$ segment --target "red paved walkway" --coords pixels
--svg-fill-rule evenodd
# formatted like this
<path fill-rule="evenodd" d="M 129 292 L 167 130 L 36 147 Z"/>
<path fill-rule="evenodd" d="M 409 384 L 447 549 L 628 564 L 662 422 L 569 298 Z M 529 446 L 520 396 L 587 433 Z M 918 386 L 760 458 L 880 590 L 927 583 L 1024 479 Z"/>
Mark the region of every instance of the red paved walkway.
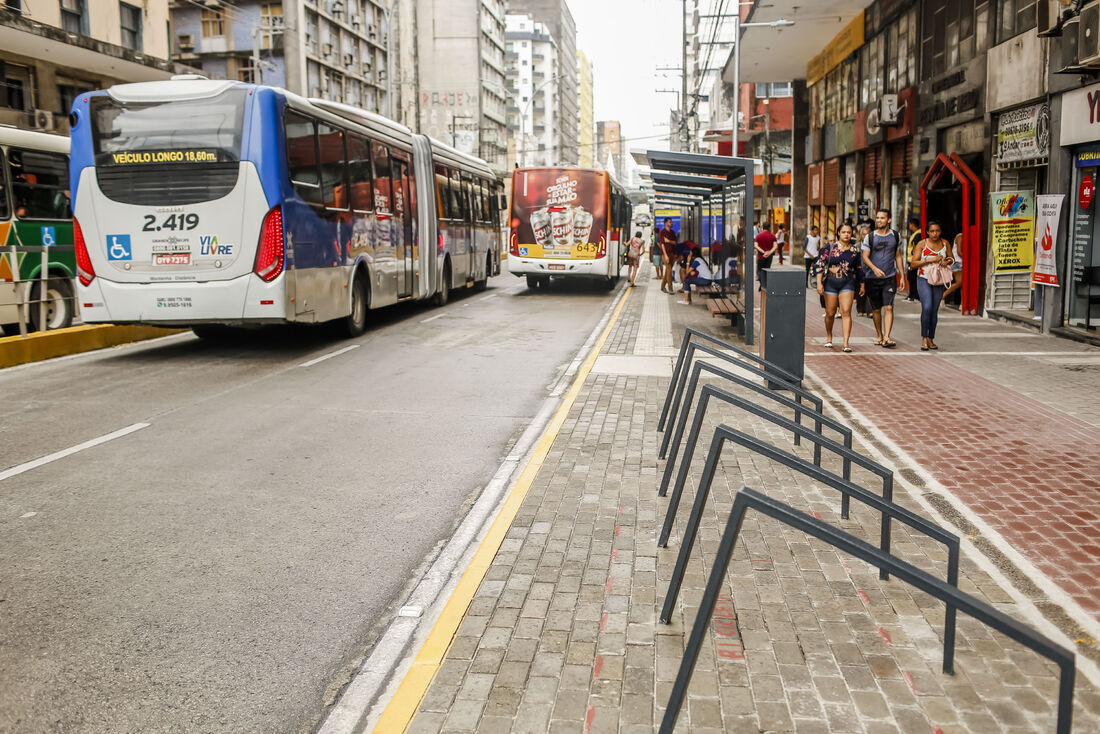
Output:
<path fill-rule="evenodd" d="M 950 491 L 1093 615 L 1100 620 L 1100 463 L 1100 429 L 946 361 L 935 354 L 892 355 L 860 344 L 854 354 L 807 359 L 807 365 Z M 807 335 L 822 336 L 820 310 L 808 308 Z M 926 386 L 938 386 L 942 396 L 934 408 L 922 393 Z M 865 336 L 874 333 L 861 318 L 852 335 Z M 808 343 L 807 354 L 829 351 Z M 899 349 L 912 350 L 914 345 L 899 345 Z M 839 321 L 833 332 L 839 336 Z"/>

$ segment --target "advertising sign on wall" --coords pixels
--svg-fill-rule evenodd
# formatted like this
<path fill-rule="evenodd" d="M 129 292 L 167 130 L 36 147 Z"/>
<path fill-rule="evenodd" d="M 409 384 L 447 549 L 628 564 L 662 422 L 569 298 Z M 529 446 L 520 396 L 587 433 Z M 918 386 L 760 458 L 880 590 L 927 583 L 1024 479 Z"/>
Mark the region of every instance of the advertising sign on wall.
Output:
<path fill-rule="evenodd" d="M 992 223 L 992 244 L 995 274 L 1032 271 L 1034 261 L 1035 197 L 1033 191 L 1009 191 L 991 193 Z"/>
<path fill-rule="evenodd" d="M 1000 163 L 1027 161 L 1048 157 L 1050 139 L 1049 130 L 1050 122 L 1049 107 L 1045 104 L 1034 104 L 1003 113 L 999 116 L 997 130 L 997 155 Z"/>
<path fill-rule="evenodd" d="M 1037 195 L 1036 200 L 1037 207 L 1035 261 L 1031 283 L 1052 286 L 1059 286 L 1056 266 L 1055 245 L 1060 223 L 1060 216 L 1065 195 Z"/>

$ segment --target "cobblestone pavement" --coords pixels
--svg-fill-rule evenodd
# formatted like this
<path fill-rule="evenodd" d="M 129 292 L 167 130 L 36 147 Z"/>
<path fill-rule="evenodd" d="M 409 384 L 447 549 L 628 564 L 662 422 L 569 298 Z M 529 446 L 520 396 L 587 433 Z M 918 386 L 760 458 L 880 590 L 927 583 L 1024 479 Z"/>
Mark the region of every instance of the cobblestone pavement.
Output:
<path fill-rule="evenodd" d="M 903 321 L 899 349 L 891 353 L 872 345 L 857 346 L 855 353 L 834 355 L 822 346 L 809 346 L 808 365 L 816 379 L 838 390 L 880 433 L 912 457 L 919 457 L 923 469 L 981 521 L 985 522 L 1096 620 L 1100 620 L 1100 485 L 1096 447 L 1100 445 L 1100 350 L 1005 324 L 956 315 L 938 329 L 938 353 L 919 353 L 919 321 Z M 819 308 L 807 308 L 808 334 L 823 333 Z M 865 342 L 875 339 L 867 319 L 858 319 L 857 332 Z M 1080 651 L 1100 661 L 1095 642 Z M 934 400 L 922 394 L 927 387 L 936 389 Z M 1083 631 L 1073 637 L 1089 638 Z"/>
<path fill-rule="evenodd" d="M 616 325 L 470 605 L 443 662 L 408 729 L 414 732 L 653 732 L 661 720 L 735 491 L 747 485 L 877 544 L 878 514 L 854 502 L 850 520 L 841 520 L 837 492 L 741 448 L 725 448 L 671 624 L 658 621 L 710 434 L 720 421 L 806 459 L 813 456 L 807 444 L 797 448 L 777 426 L 727 405 L 711 407 L 668 549 L 655 545 L 669 500 L 657 497 L 659 438 L 656 426 L 679 336 L 687 324 L 729 338 L 728 322 L 709 318 L 704 305 L 678 306 L 643 271 Z M 766 517 L 748 514 L 677 727 L 684 731 L 909 732 L 913 733 L 1053 731 L 1058 672 L 1052 664 L 963 614 L 959 618 L 955 675 L 941 674 L 943 604 L 897 580 L 881 581 L 873 568 Z M 958 452 L 950 471 L 986 470 L 985 488 L 995 485 L 990 477 L 1022 473 L 971 453 L 970 432 L 977 439 L 1018 423 L 1019 410 L 1040 421 L 1035 401 L 1016 394 L 1009 402 L 958 408 L 973 424 L 947 431 L 927 414 L 918 438 L 954 437 L 944 448 Z M 964 401 L 972 391 L 1008 402 L 992 383 L 936 357 L 918 365 L 916 357 L 862 356 L 866 366 L 915 382 L 935 365 L 934 377 L 959 383 L 951 399 Z M 960 588 L 1051 635 L 1053 629 L 976 562 L 964 549 Z M 947 553 L 942 545 L 895 523 L 893 553 L 943 579 Z M 1074 732 L 1100 732 L 1100 692 L 1079 669 L 1074 708 Z M 807 359 L 818 377 L 842 385 L 856 365 L 830 357 Z M 1066 416 L 1074 446 L 1094 427 Z M 869 411 L 899 437 L 913 427 Z M 874 490 L 873 476 L 856 469 L 853 481 Z M 920 513 L 919 504 L 899 488 L 897 501 Z M 1044 461 L 1063 450 L 1044 443 Z M 840 463 L 825 458 L 824 467 L 839 473 Z"/>

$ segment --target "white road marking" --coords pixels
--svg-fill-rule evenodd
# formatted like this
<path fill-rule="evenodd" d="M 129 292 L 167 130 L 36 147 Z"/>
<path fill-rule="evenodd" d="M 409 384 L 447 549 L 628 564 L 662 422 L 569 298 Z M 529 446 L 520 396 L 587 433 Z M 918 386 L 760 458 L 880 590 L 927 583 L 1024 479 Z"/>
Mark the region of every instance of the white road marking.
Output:
<path fill-rule="evenodd" d="M 74 446 L 8 469 L 0 473 L 0 481 L 4 480 L 82 451 L 124 436 L 150 426 L 150 423 L 136 423 L 129 426 Z"/>
<path fill-rule="evenodd" d="M 494 293 L 486 296 L 478 300 L 477 302 L 483 302 L 496 297 L 497 295 L 499 295 Z"/>
<path fill-rule="evenodd" d="M 28 512 L 20 516 L 20 519 L 26 519 L 31 518 L 37 515 L 39 513 L 35 512 Z"/>
<path fill-rule="evenodd" d="M 354 344 L 303 363 L 298 366 L 300 367 L 309 367 L 352 350 L 359 348 L 360 344 Z"/>
<path fill-rule="evenodd" d="M 447 315 L 446 312 L 443 312 L 427 318 L 422 320 L 418 323 L 426 323 L 430 322 Z"/>

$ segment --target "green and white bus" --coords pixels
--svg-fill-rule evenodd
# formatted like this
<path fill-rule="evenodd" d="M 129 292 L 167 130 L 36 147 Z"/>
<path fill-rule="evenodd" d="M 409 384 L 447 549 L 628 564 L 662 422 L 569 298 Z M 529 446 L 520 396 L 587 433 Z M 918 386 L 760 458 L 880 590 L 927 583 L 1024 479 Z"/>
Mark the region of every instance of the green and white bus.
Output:
<path fill-rule="evenodd" d="M 75 312 L 74 293 L 75 259 L 69 189 L 69 158 L 70 142 L 67 137 L 0 126 L 0 326 L 7 335 L 19 334 L 21 320 L 29 331 L 62 328 L 71 325 Z"/>

